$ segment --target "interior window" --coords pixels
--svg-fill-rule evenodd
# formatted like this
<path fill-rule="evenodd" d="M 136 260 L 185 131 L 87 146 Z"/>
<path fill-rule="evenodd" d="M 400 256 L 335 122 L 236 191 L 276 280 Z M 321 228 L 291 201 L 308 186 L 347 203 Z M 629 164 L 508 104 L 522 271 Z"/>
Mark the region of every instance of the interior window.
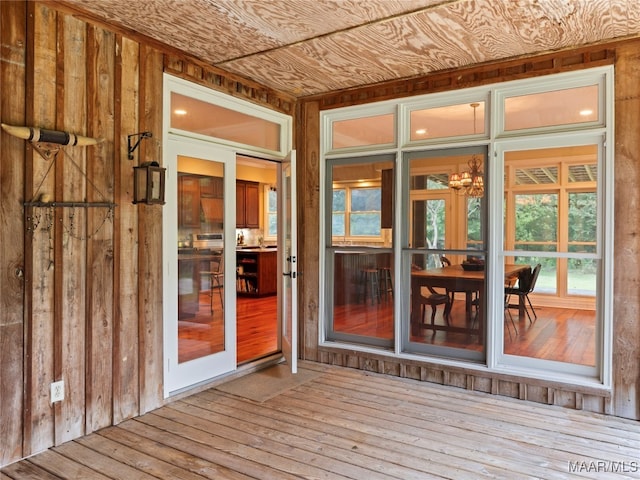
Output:
<path fill-rule="evenodd" d="M 405 211 L 409 212 L 407 224 L 409 243 L 403 254 L 410 266 L 406 272 L 409 288 L 402 300 L 410 304 L 409 337 L 408 350 L 481 361 L 484 357 L 486 326 L 486 295 L 484 266 L 486 258 L 483 194 L 470 188 L 449 189 L 449 179 L 466 171 L 472 157 L 483 170 L 487 160 L 482 149 L 451 149 L 428 152 L 413 152 L 405 155 L 408 174 L 406 181 L 409 188 L 408 204 Z M 462 265 L 468 266 L 474 271 L 466 271 Z"/>
<path fill-rule="evenodd" d="M 517 335 L 505 336 L 504 352 L 513 355 L 591 366 L 595 366 L 596 338 L 596 311 L 595 306 L 598 265 L 597 250 L 597 145 L 587 145 L 580 147 L 565 147 L 505 152 L 505 176 L 508 180 L 505 186 L 506 209 L 505 224 L 505 249 L 515 253 L 510 257 L 514 263 L 528 264 L 533 269 L 540 267 L 535 278 L 513 278 L 506 291 L 506 314 Z"/>
<path fill-rule="evenodd" d="M 392 183 L 393 171 L 393 157 L 384 155 L 372 158 L 342 160 L 329 162 L 326 200 L 332 214 L 326 218 L 328 233 L 326 256 L 331 274 L 326 276 L 327 307 L 330 316 L 326 332 L 327 338 L 390 348 L 394 337 L 393 285 L 394 265 L 391 246 L 392 232 L 391 216 L 387 214 L 393 209 Z"/>

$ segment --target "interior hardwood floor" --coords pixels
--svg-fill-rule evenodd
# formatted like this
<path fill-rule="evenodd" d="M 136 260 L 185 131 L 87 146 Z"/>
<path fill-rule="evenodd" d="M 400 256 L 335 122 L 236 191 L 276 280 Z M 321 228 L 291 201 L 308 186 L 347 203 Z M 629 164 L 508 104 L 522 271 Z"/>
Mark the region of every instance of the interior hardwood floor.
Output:
<path fill-rule="evenodd" d="M 240 364 L 263 357 L 278 351 L 277 297 L 273 295 L 262 297 L 238 297 L 236 302 L 237 320 L 237 362 Z M 224 347 L 224 336 L 223 313 L 218 295 L 214 292 L 213 312 L 211 312 L 211 300 L 208 292 L 201 292 L 199 300 L 199 309 L 195 316 L 178 322 L 179 361 L 184 362 L 207 355 L 222 351 Z"/>
<path fill-rule="evenodd" d="M 595 311 L 534 306 L 538 318 L 531 323 L 525 314 L 521 319 L 517 309 L 510 310 L 518 333 L 515 333 L 509 319 L 505 313 L 504 336 L 504 351 L 508 354 L 591 366 L 595 366 L 595 348 L 596 344 Z M 390 296 L 383 296 L 380 303 L 372 302 L 336 306 L 334 310 L 334 331 L 389 340 L 393 339 L 393 304 Z M 434 332 L 429 326 L 431 310 L 428 306 L 424 326 L 417 332 L 413 332 L 411 338 L 413 342 L 475 350 L 483 350 L 483 343 L 477 334 L 438 331 Z M 456 326 L 470 326 L 466 319 L 464 299 L 455 299 L 451 314 L 451 323 Z M 435 324 L 444 325 L 443 306 L 438 306 Z"/>
<path fill-rule="evenodd" d="M 64 444 L 1 469 L 1 480 L 110 479 L 236 479 L 284 480 L 301 479 L 350 480 L 501 479 L 565 479 L 569 478 L 612 479 L 639 478 L 640 422 L 557 407 L 341 367 L 301 362 L 300 368 L 322 372 L 316 377 L 261 403 L 212 389 L 181 399 L 152 412 Z"/>
<path fill-rule="evenodd" d="M 277 295 L 256 298 L 246 297 L 238 297 L 236 304 L 237 314 L 237 362 L 241 364 L 279 351 L 277 316 Z"/>

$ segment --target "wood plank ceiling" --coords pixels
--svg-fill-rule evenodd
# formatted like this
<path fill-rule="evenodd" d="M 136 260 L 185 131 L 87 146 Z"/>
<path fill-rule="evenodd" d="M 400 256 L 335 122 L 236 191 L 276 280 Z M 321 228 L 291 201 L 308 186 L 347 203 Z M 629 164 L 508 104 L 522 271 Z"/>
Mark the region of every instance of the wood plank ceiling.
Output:
<path fill-rule="evenodd" d="M 424 75 L 433 72 L 548 51 L 571 48 L 613 39 L 640 36 L 640 11 L 637 0 L 296 0 L 103 0 L 99 1 L 65 0 L 61 2 L 88 16 L 145 36 L 190 54 L 210 64 L 297 97 L 313 95 L 392 80 Z"/>

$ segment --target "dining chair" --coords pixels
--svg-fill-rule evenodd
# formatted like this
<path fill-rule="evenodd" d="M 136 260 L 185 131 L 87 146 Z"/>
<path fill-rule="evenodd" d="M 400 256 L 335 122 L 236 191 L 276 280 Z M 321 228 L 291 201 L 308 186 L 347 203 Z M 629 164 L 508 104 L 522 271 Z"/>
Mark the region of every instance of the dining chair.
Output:
<path fill-rule="evenodd" d="M 448 291 L 442 292 L 431 286 L 422 286 L 420 290 L 419 298 L 422 312 L 421 313 L 422 323 L 425 324 L 426 306 L 430 306 L 432 310 L 431 315 L 431 326 L 435 335 L 435 318 L 438 305 L 444 305 L 443 318 L 447 325 L 450 325 L 450 315 L 452 305 Z M 411 266 L 412 271 L 419 271 L 424 269 L 417 265 L 413 264 Z"/>
<path fill-rule="evenodd" d="M 443 318 L 448 326 L 450 323 L 450 315 L 452 306 L 448 292 L 443 293 L 439 292 L 434 288 L 430 286 L 421 287 L 420 292 L 420 300 L 422 311 L 422 321 L 424 325 L 425 323 L 426 306 L 431 306 L 431 326 L 433 329 L 435 335 L 435 318 L 438 305 L 444 305 Z"/>
<path fill-rule="evenodd" d="M 223 258 L 222 252 L 214 255 L 209 264 L 210 266 L 210 271 L 203 271 L 202 273 L 209 276 L 210 286 L 209 292 L 210 296 L 210 304 L 211 312 L 214 313 L 214 290 L 217 289 L 221 304 L 221 308 L 224 309 L 223 292 L 224 277 Z"/>
<path fill-rule="evenodd" d="M 541 268 L 541 264 L 538 263 L 533 269 L 526 269 L 520 272 L 518 278 L 517 285 L 510 287 L 505 287 L 505 302 L 508 308 L 519 308 L 519 304 L 525 302 L 524 305 L 524 310 L 531 324 L 538 317 L 528 295 L 534 291 Z M 518 304 L 511 304 L 509 300 L 512 295 L 518 296 L 519 300 Z M 533 314 L 533 319 L 532 318 L 529 309 L 530 309 Z M 528 302 L 529 308 L 527 308 L 527 304 Z"/>

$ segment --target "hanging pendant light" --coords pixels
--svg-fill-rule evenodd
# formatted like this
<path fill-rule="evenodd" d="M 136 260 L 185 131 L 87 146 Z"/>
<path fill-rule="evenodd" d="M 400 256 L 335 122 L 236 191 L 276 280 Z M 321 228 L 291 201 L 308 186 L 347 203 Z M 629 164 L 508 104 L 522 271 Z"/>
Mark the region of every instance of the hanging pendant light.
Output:
<path fill-rule="evenodd" d="M 448 186 L 458 193 L 475 198 L 481 198 L 484 194 L 483 170 L 481 170 L 482 162 L 474 154 L 468 162 L 468 170 L 458 173 L 450 174 Z M 474 114 L 473 121 L 473 127 L 474 135 L 476 132 L 476 109 L 480 103 L 471 103 L 470 105 L 473 109 Z"/>

